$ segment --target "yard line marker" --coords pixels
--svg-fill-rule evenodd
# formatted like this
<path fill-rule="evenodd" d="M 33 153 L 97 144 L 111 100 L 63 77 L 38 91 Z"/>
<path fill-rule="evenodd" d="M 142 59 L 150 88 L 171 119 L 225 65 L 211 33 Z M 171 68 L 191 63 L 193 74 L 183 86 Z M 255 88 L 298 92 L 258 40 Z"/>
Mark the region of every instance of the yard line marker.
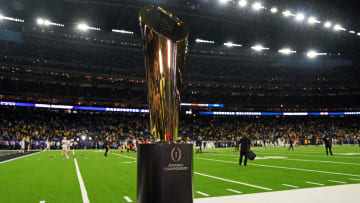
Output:
<path fill-rule="evenodd" d="M 231 189 L 227 189 L 228 191 L 233 192 L 239 194 L 243 193 L 242 192 L 235 190 Z"/>
<path fill-rule="evenodd" d="M 6 163 L 12 161 L 26 157 L 34 155 L 39 153 L 41 152 L 36 152 L 34 153 L 22 156 L 7 160 L 1 162 L 0 160 L 0 164 Z"/>
<path fill-rule="evenodd" d="M 118 156 L 127 158 L 136 160 L 137 158 L 132 157 L 124 155 L 121 155 L 116 153 L 112 153 L 113 155 L 117 155 Z"/>
<path fill-rule="evenodd" d="M 298 161 L 307 162 L 326 163 L 342 164 L 347 165 L 359 165 L 360 167 L 360 164 L 358 163 L 343 162 L 327 161 L 315 160 L 311 160 L 295 159 L 285 159 L 283 160 Z"/>
<path fill-rule="evenodd" d="M 352 178 L 348 178 L 351 180 L 360 181 L 360 179 Z"/>
<path fill-rule="evenodd" d="M 128 196 L 124 196 L 124 199 L 128 202 L 133 202 Z"/>
<path fill-rule="evenodd" d="M 312 182 L 307 182 L 305 183 L 316 185 L 323 186 L 324 184 Z"/>
<path fill-rule="evenodd" d="M 316 170 L 309 169 L 295 168 L 286 167 L 278 166 L 269 165 L 257 164 L 252 163 L 251 165 L 256 166 L 266 167 L 271 168 L 285 169 L 290 170 L 294 170 L 310 172 L 322 173 L 326 174 L 341 175 L 345 176 L 360 177 L 360 175 L 352 174 L 340 173 L 336 172 L 332 172 Z M 238 164 L 238 162 L 227 161 L 214 159 L 202 158 L 197 158 L 195 159 L 200 159 L 205 160 L 214 161 L 226 163 L 231 163 Z"/>
<path fill-rule="evenodd" d="M 76 169 L 78 179 L 80 186 L 83 202 L 84 203 L 88 203 L 90 202 L 88 197 L 85 185 L 81 175 L 77 161 L 76 156 L 74 156 L 74 161 Z M 73 150 L 73 155 L 75 155 L 75 153 Z"/>
<path fill-rule="evenodd" d="M 209 175 L 197 172 L 194 172 L 194 174 L 206 177 L 215 179 L 220 180 L 227 182 L 236 183 L 234 184 L 239 184 L 247 186 L 256 188 L 270 191 L 273 189 L 268 188 L 255 185 L 250 184 L 237 181 L 226 179 L 222 178 Z"/>
<path fill-rule="evenodd" d="M 299 188 L 300 187 L 292 185 L 286 184 L 281 184 L 284 186 L 295 188 Z"/>
<path fill-rule="evenodd" d="M 202 195 L 202 196 L 206 196 L 207 197 L 211 195 L 198 191 L 196 191 L 196 193 Z"/>
<path fill-rule="evenodd" d="M 43 200 L 41 201 L 39 202 L 41 203 L 45 203 L 45 201 Z"/>
<path fill-rule="evenodd" d="M 347 182 L 338 181 L 334 180 L 327 180 L 330 182 L 338 183 L 342 184 L 346 184 Z"/>

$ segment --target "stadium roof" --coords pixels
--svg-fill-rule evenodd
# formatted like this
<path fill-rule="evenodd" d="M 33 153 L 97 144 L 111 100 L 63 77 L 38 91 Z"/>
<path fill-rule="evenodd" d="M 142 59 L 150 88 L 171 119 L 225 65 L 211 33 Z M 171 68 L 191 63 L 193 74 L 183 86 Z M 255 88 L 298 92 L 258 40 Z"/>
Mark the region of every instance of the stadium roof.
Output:
<path fill-rule="evenodd" d="M 6 0 L 1 0 L 0 15 L 23 19 L 28 23 L 35 23 L 39 17 L 47 18 L 56 23 L 64 24 L 66 29 L 71 29 L 81 22 L 86 22 L 90 25 L 100 29 L 104 32 L 114 29 L 121 29 L 131 31 L 139 35 L 138 10 L 145 5 L 159 5 L 180 17 L 190 27 L 190 43 L 195 43 L 195 39 L 199 38 L 216 42 L 213 46 L 221 46 L 227 42 L 237 43 L 245 47 L 251 47 L 259 43 L 266 47 L 278 50 L 288 47 L 297 50 L 315 49 L 320 52 L 345 53 L 357 54 L 360 50 L 360 16 L 358 12 L 360 8 L 360 2 L 353 0 L 340 1 L 336 0 L 259 0 L 247 0 L 247 5 L 243 7 L 239 6 L 239 0 L 222 1 L 218 0 L 61 0 L 50 1 L 46 0 L 29 1 L 23 0 L 16 1 Z M 326 29 L 323 24 L 327 21 L 331 21 L 333 29 Z M 288 18 L 282 14 L 288 10 L 293 15 Z M 274 6 L 278 9 L 277 13 L 270 11 Z M 258 9 L 254 9 L 254 3 L 260 3 Z M 308 23 L 311 16 L 314 23 Z M 235 47 L 239 50 L 243 47 Z"/>

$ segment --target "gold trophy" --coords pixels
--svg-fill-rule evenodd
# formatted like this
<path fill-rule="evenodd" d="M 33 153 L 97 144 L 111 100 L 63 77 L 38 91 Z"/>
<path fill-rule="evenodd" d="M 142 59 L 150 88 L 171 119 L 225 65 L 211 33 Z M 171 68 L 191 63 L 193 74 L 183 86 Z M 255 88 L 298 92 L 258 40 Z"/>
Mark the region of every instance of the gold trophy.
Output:
<path fill-rule="evenodd" d="M 139 15 L 140 27 L 142 35 L 143 47 L 145 59 L 146 75 L 148 90 L 148 100 L 149 106 L 151 135 L 158 141 L 154 144 L 139 144 L 138 149 L 137 203 L 193 203 L 192 168 L 192 144 L 175 144 L 178 134 L 180 99 L 179 89 L 182 83 L 182 77 L 187 49 L 188 27 L 180 20 L 172 14 L 159 7 L 150 6 L 141 9 Z"/>
<path fill-rule="evenodd" d="M 139 18 L 141 26 L 141 30 L 143 38 L 146 72 L 146 76 L 148 88 L 148 96 L 150 119 L 151 133 L 158 141 L 175 142 L 178 134 L 178 126 L 180 99 L 179 88 L 182 82 L 182 72 L 184 68 L 184 63 L 187 46 L 188 28 L 185 24 L 176 17 L 162 8 L 146 7 L 141 9 Z"/>

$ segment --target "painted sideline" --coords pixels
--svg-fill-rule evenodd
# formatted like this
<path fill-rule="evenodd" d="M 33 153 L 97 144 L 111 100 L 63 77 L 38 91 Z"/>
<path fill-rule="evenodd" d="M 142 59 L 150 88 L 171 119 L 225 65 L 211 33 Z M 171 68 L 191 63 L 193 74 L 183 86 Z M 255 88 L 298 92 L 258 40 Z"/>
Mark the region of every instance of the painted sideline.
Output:
<path fill-rule="evenodd" d="M 73 150 L 74 161 L 76 169 L 78 179 L 80 186 L 83 202 L 84 203 L 90 203 L 86 189 L 83 179 L 81 175 L 77 161 L 75 154 L 75 151 Z"/>
<path fill-rule="evenodd" d="M 0 162 L 0 164 L 6 163 L 12 161 L 26 157 L 34 155 L 39 153 L 41 152 L 36 152 L 34 153 L 33 153 L 26 155 L 18 157 L 4 161 Z"/>

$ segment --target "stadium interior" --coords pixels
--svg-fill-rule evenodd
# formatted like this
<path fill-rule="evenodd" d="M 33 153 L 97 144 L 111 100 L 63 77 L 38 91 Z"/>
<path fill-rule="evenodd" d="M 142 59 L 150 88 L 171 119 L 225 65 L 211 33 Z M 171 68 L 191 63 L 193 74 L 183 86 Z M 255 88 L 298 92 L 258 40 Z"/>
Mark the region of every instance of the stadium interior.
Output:
<path fill-rule="evenodd" d="M 139 25 L 139 9 L 149 5 L 160 6 L 177 16 L 188 25 L 190 31 L 184 70 L 180 87 L 181 103 L 177 143 L 194 143 L 194 202 L 261 202 L 262 197 L 272 202 L 282 203 L 298 196 L 304 196 L 293 202 L 357 202 L 356 194 L 351 192 L 360 190 L 360 27 L 359 2 L 351 0 L 342 1 L 332 0 L 93 0 L 58 0 L 52 1 L 0 0 L 0 181 L 0 202 L 136 202 L 136 157 L 137 145 L 157 142 L 151 133 L 143 43 Z M 238 165 L 239 138 L 247 135 L 251 141 L 251 148 L 258 157 L 245 168 Z M 63 137 L 71 141 L 72 151 L 69 155 L 78 159 L 79 167 L 60 154 Z M 334 156 L 326 156 L 327 149 L 324 137 L 329 137 Z M 103 157 L 106 139 L 110 141 L 110 157 Z M 28 152 L 22 153 L 24 140 L 29 140 Z M 320 188 L 321 199 L 312 193 Z M 79 170 L 84 181 L 78 185 Z"/>

